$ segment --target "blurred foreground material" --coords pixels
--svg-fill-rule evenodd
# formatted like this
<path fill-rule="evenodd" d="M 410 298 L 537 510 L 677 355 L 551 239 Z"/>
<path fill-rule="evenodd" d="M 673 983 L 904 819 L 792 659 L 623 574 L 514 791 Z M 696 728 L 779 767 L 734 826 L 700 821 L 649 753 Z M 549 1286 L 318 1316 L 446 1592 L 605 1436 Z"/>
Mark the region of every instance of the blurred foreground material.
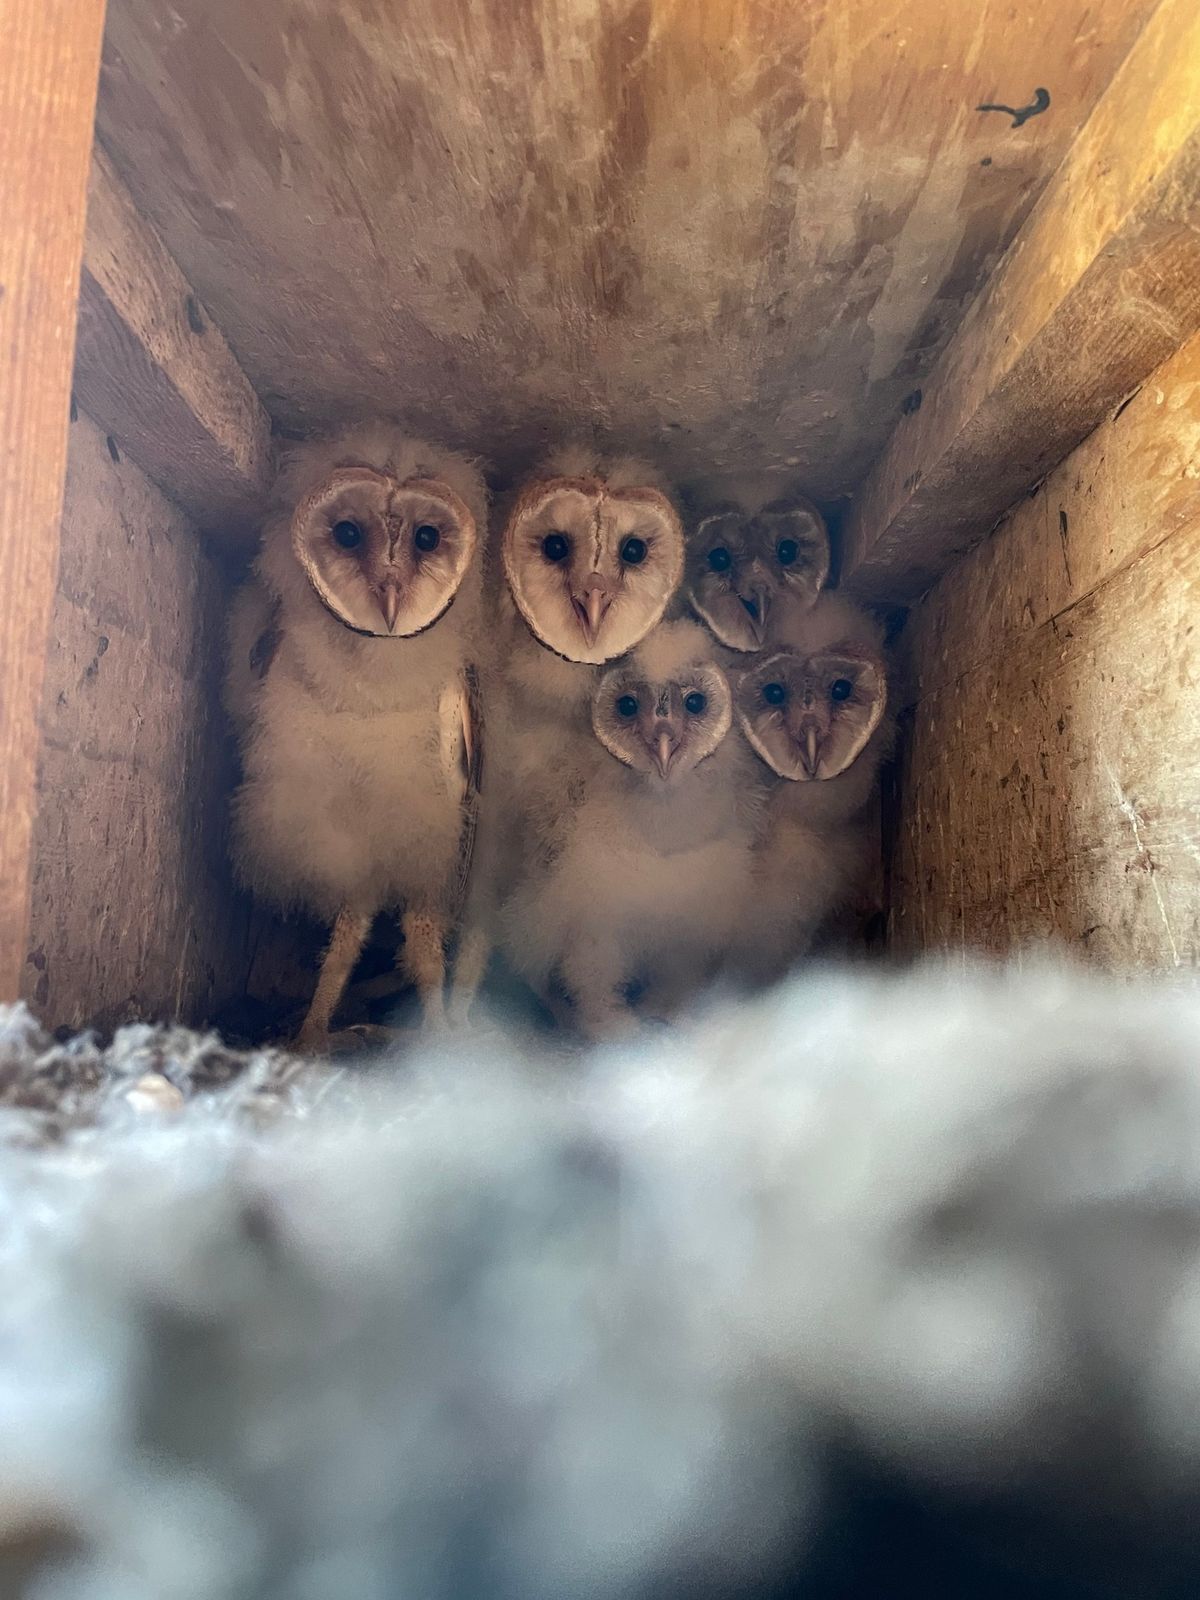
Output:
<path fill-rule="evenodd" d="M 1188 1543 L 1200 1473 L 1200 994 L 1055 971 L 967 971 L 959 967 L 891 977 L 820 975 L 606 1055 L 567 1061 L 500 1031 L 452 1038 L 442 1050 L 353 1071 L 235 1053 L 179 1030 L 127 1029 L 105 1053 L 86 1041 L 54 1046 L 20 1008 L 0 1012 L 0 1593 L 46 1600 L 591 1600 L 621 1596 L 1168 1595 L 1194 1593 L 1200 1568 Z"/>

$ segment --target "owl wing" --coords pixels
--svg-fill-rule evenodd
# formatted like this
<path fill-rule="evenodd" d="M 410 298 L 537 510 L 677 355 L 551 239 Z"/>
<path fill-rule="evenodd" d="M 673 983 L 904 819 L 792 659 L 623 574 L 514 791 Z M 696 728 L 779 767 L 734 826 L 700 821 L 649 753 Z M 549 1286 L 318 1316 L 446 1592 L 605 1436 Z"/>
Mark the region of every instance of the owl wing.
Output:
<path fill-rule="evenodd" d="M 463 670 L 450 712 L 455 724 L 451 730 L 457 751 L 461 788 L 462 824 L 454 887 L 454 899 L 457 910 L 464 904 L 477 833 L 483 766 L 483 717 L 478 668 L 469 663 Z"/>
<path fill-rule="evenodd" d="M 251 719 L 260 689 L 265 681 L 282 639 L 279 602 L 271 598 L 259 583 L 252 580 L 241 587 L 235 596 L 228 631 L 224 697 L 226 708 L 240 729 Z"/>
<path fill-rule="evenodd" d="M 473 665 L 467 665 L 464 671 L 461 715 L 464 759 L 464 778 L 468 804 L 473 796 L 477 798 L 482 790 L 483 758 L 483 712 L 478 669 Z"/>
<path fill-rule="evenodd" d="M 282 630 L 280 618 L 281 607 L 277 600 L 262 630 L 259 634 L 249 652 L 248 660 L 250 669 L 254 677 L 260 682 L 266 678 L 282 639 Z"/>

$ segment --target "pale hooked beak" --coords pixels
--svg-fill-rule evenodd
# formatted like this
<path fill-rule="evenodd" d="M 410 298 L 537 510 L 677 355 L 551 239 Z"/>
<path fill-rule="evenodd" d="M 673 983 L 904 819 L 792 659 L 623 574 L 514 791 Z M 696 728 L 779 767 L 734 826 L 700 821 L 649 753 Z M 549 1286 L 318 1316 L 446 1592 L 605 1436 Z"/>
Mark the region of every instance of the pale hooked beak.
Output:
<path fill-rule="evenodd" d="M 389 632 L 394 633 L 403 598 L 401 584 L 395 579 L 385 579 L 379 589 L 379 605 Z"/>
<path fill-rule="evenodd" d="M 595 645 L 602 622 L 613 597 L 607 582 L 598 574 L 593 573 L 589 578 L 582 599 L 572 596 L 572 604 L 580 624 L 581 629 L 589 646 Z"/>
<path fill-rule="evenodd" d="M 770 596 L 770 591 L 766 585 L 753 585 L 746 595 L 739 594 L 739 598 L 749 616 L 751 629 L 757 642 L 761 644 L 765 636 L 766 623 Z"/>
<path fill-rule="evenodd" d="M 659 774 L 663 779 L 667 778 L 673 758 L 679 746 L 678 736 L 668 727 L 660 727 L 654 740 L 652 752 Z"/>
<path fill-rule="evenodd" d="M 818 729 L 810 722 L 804 729 L 800 743 L 803 764 L 806 771 L 811 778 L 816 778 L 820 757 L 820 740 Z"/>

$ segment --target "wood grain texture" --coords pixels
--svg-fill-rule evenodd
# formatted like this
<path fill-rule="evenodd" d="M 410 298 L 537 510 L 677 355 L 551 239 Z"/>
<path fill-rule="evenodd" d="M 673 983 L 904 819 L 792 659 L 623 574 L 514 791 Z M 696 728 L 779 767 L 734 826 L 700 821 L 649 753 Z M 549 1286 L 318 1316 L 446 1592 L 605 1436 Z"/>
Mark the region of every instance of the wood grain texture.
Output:
<path fill-rule="evenodd" d="M 74 388 L 80 404 L 126 452 L 204 528 L 250 536 L 271 476 L 270 421 L 216 326 L 151 227 L 141 217 L 102 149 L 96 148 L 91 169 L 78 327 Z"/>
<path fill-rule="evenodd" d="M 1200 341 L 1196 338 L 1151 378 L 1127 407 L 1101 427 L 915 608 L 906 631 L 916 697 L 900 775 L 899 828 L 892 861 L 891 931 L 895 946 L 906 953 L 947 947 L 1008 952 L 1032 941 L 1062 942 L 1114 969 L 1200 966 Z"/>
<path fill-rule="evenodd" d="M 505 477 L 563 434 L 597 429 L 619 447 L 650 453 L 678 480 L 760 470 L 801 482 L 826 504 L 856 485 L 1133 42 L 1154 0 L 972 0 L 596 0 L 256 0 L 112 0 L 98 119 L 105 144 L 133 194 L 217 320 L 269 410 L 289 428 L 382 409 L 413 428 L 498 458 Z M 1039 85 L 1050 89 L 1051 108 L 1018 127 L 982 103 L 1028 104 Z"/>
<path fill-rule="evenodd" d="M 843 571 L 852 589 L 868 598 L 911 599 L 989 528 L 1009 504 L 1085 438 L 1109 408 L 1178 348 L 1200 324 L 1200 9 L 1193 0 L 1163 0 L 1005 258 L 925 385 L 921 409 L 902 421 L 853 508 L 845 530 Z"/>
<path fill-rule="evenodd" d="M 49 1024 L 108 1026 L 134 1018 L 176 1018 L 200 1023 L 245 986 L 259 932 L 245 900 L 234 894 L 226 860 L 225 833 L 232 768 L 217 698 L 227 587 L 190 522 L 83 412 L 71 429 L 60 570 L 43 697 L 38 809 L 34 837 L 33 908 L 21 990 Z"/>
<path fill-rule="evenodd" d="M 104 11 L 104 0 L 0 0 L 0 188 L 4 212 L 0 228 L 0 1001 L 15 997 L 25 954 L 39 705 L 46 634 L 54 589 L 85 196 Z"/>

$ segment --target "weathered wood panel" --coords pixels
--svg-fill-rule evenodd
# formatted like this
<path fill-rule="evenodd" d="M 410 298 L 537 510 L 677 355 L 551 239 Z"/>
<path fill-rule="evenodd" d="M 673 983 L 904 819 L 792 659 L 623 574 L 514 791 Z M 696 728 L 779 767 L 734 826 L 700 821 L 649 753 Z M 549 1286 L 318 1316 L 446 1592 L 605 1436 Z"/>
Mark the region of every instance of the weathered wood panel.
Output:
<path fill-rule="evenodd" d="M 940 582 L 910 616 L 908 636 L 916 698 L 900 784 L 900 820 L 892 867 L 891 937 L 905 952 L 944 947 L 1005 951 L 1035 940 L 1061 941 L 1115 969 L 1200 966 L 1200 338 L 1152 376 L 1136 397 L 1067 459 L 1034 497 L 1020 503 L 993 536 Z"/>
<path fill-rule="evenodd" d="M 679 479 L 762 470 L 800 480 L 825 501 L 856 485 L 1133 42 L 1154 0 L 925 0 L 463 0 L 112 0 L 98 120 L 105 144 L 134 196 L 218 321 L 269 410 L 293 427 L 375 408 L 516 466 L 566 430 L 598 428 L 621 446 L 653 454 Z M 1020 122 L 983 104 L 1029 107 L 1044 86 L 1050 107 Z"/>
<path fill-rule="evenodd" d="M 201 527 L 224 533 L 253 531 L 271 473 L 270 422 L 222 336 L 157 236 L 137 211 L 103 151 L 97 148 L 92 161 L 78 326 L 74 387 L 79 403 Z"/>
<path fill-rule="evenodd" d="M 105 0 L 5 0 L 0 18 L 0 190 L 4 202 L 0 231 L 0 1001 L 16 995 L 25 954 L 39 705 L 46 634 L 54 589 L 86 185 Z"/>
<path fill-rule="evenodd" d="M 193 525 L 83 412 L 71 429 L 60 570 L 44 687 L 31 923 L 22 990 L 49 1023 L 108 1025 L 137 1016 L 202 1020 L 244 985 L 252 954 L 248 906 L 233 894 L 224 850 L 230 771 L 218 698 L 222 622 L 226 609 L 227 583 L 203 550 Z"/>
<path fill-rule="evenodd" d="M 895 600 L 915 597 L 990 526 L 1019 493 L 1038 481 L 1098 424 L 1108 409 L 1176 350 L 1200 324 L 1200 9 L 1193 0 L 1163 0 L 1006 256 L 926 383 L 920 409 L 903 420 L 852 509 L 845 531 L 843 573 L 856 593 Z"/>
<path fill-rule="evenodd" d="M 915 673 L 914 696 L 925 697 L 983 662 L 1000 656 L 1014 637 L 1057 616 L 1163 540 L 1187 531 L 1200 517 L 1200 339 L 1195 338 L 1158 370 L 1119 413 L 1092 434 L 1031 498 L 1020 500 L 997 530 L 911 611 L 905 637 Z"/>

